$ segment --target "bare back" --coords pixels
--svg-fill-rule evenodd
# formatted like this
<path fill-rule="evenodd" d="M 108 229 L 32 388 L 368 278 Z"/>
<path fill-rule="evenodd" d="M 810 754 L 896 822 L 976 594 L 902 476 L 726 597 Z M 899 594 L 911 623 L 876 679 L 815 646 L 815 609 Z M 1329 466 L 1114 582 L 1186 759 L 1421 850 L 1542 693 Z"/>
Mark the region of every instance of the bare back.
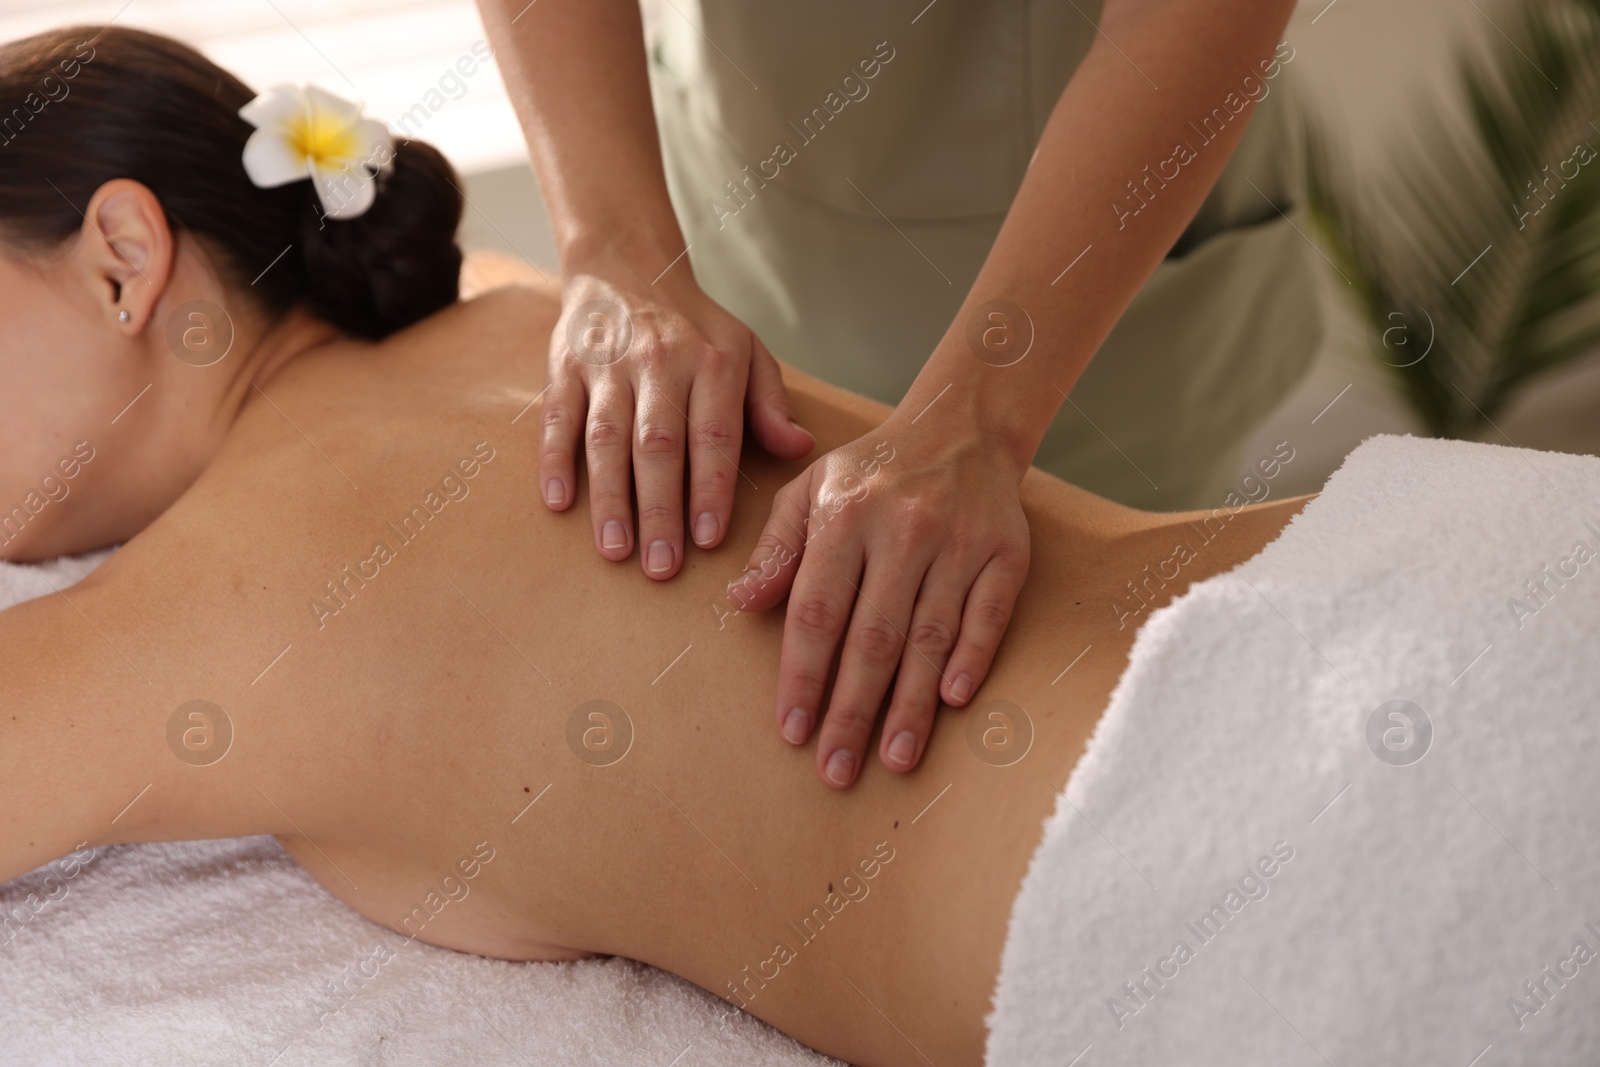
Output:
<path fill-rule="evenodd" d="M 1301 501 L 1238 510 L 1172 579 L 1150 585 L 1145 567 L 1169 559 L 1191 516 L 1153 516 L 1120 507 L 1032 471 L 1023 486 L 1034 546 L 1030 576 L 992 674 L 967 711 L 941 710 L 922 765 L 902 776 L 870 763 L 851 791 L 830 791 L 778 735 L 770 709 L 783 616 L 732 613 L 723 601 L 781 485 L 802 469 L 747 449 L 731 532 L 722 548 L 689 552 L 680 577 L 656 584 L 592 551 L 585 501 L 556 516 L 535 495 L 542 351 L 558 307 L 549 292 L 503 290 L 443 312 L 381 345 L 340 344 L 306 354 L 249 404 L 214 464 L 180 502 L 79 587 L 0 615 L 0 665 L 16 714 L 1 724 L 0 780 L 15 780 L 18 821 L 0 833 L 0 878 L 13 876 L 78 844 L 272 833 L 328 890 L 371 919 L 431 943 L 515 960 L 622 954 L 677 972 L 822 1050 L 862 1064 L 977 1062 L 1011 902 L 1056 791 L 1066 782 L 1147 613 L 1194 581 L 1243 561 L 1274 535 Z M 888 409 L 786 371 L 800 416 L 825 450 L 870 431 Z M 197 699 L 221 709 L 202 722 L 176 713 Z M 1129 596 L 1128 581 L 1142 582 L 1149 605 Z"/>

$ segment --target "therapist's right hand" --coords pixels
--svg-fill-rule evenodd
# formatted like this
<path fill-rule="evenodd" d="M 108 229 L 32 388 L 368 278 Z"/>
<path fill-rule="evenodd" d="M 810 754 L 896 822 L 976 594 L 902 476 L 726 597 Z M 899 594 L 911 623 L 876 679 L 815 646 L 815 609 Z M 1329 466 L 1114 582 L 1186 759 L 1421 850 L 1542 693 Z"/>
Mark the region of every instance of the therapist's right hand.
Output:
<path fill-rule="evenodd" d="M 686 533 L 699 548 L 715 548 L 728 532 L 746 418 L 757 443 L 778 458 L 800 458 L 813 448 L 814 438 L 795 421 L 777 363 L 753 332 L 698 288 L 685 262 L 652 281 L 621 262 L 606 262 L 563 270 L 561 315 L 550 339 L 539 465 L 540 493 L 551 510 L 564 511 L 575 499 L 577 457 L 582 448 L 589 481 L 589 505 L 595 548 L 605 559 L 624 561 L 638 543 L 644 574 L 659 581 L 674 577 L 684 561 Z M 683 507 L 685 477 L 689 487 L 688 513 Z"/>

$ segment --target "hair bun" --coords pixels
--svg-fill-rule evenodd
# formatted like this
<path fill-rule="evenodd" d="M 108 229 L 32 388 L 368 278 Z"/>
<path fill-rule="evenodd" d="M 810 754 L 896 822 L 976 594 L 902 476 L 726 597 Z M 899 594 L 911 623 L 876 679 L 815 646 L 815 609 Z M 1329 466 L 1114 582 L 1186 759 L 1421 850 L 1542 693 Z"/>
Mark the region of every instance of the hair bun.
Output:
<path fill-rule="evenodd" d="M 122 177 L 139 182 L 155 193 L 175 234 L 204 238 L 216 250 L 225 279 L 275 317 L 300 304 L 351 334 L 374 340 L 414 323 L 457 300 L 461 255 L 454 241 L 464 204 L 453 170 L 437 150 L 419 141 L 399 140 L 371 208 L 353 220 L 326 220 L 309 180 L 263 189 L 252 184 L 241 161 L 254 127 L 238 113 L 257 96 L 246 84 L 187 45 L 153 33 L 116 26 L 66 27 L 0 46 L 0 116 L 10 116 L 0 134 L 0 236 L 25 248 L 58 248 L 84 225 L 79 210 L 105 182 Z"/>
<path fill-rule="evenodd" d="M 382 177 L 372 207 L 356 219 L 329 220 L 316 207 L 312 193 L 301 228 L 302 255 L 309 288 L 308 301 L 315 312 L 350 333 L 374 340 L 414 323 L 457 299 L 462 256 L 455 240 L 464 202 L 448 161 L 433 147 L 425 142 L 401 140 L 396 143 L 391 170 Z"/>

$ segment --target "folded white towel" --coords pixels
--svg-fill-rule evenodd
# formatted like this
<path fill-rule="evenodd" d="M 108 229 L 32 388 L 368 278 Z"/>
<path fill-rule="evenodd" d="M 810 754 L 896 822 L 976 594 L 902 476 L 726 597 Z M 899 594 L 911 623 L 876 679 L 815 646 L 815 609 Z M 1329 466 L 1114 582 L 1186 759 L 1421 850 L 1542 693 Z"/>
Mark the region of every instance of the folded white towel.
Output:
<path fill-rule="evenodd" d="M 241 1064 L 253 1067 L 319 1065 L 546 1064 L 702 1067 L 708 1064 L 816 1067 L 833 1063 L 679 978 L 622 959 L 562 964 L 513 964 L 431 948 L 362 919 L 326 894 L 266 836 L 235 841 L 121 847 L 81 852 L 0 887 L 0 1065 L 11 1067 Z M 105 557 L 101 555 L 40 566 L 0 565 L 0 607 L 67 587 Z"/>
<path fill-rule="evenodd" d="M 1091 744 L 1051 817 L 1015 905 L 990 1024 L 989 1062 L 997 1067 L 1270 1064 L 1592 1067 L 1600 1058 L 1600 656 L 1600 460 L 1475 444 L 1383 437 L 1364 443 L 1280 538 L 1243 566 L 1200 584 L 1148 621 Z"/>

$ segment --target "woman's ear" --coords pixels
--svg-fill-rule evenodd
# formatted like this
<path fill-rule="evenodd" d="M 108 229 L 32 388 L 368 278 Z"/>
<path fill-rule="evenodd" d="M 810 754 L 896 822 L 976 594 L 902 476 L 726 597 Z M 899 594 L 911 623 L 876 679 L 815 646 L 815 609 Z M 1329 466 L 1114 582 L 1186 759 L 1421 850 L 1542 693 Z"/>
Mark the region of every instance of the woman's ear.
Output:
<path fill-rule="evenodd" d="M 101 310 L 120 332 L 133 337 L 149 322 L 166 287 L 174 261 L 174 238 L 159 201 L 146 185 L 127 179 L 116 179 L 103 184 L 92 197 L 85 213 L 78 251 Z"/>

